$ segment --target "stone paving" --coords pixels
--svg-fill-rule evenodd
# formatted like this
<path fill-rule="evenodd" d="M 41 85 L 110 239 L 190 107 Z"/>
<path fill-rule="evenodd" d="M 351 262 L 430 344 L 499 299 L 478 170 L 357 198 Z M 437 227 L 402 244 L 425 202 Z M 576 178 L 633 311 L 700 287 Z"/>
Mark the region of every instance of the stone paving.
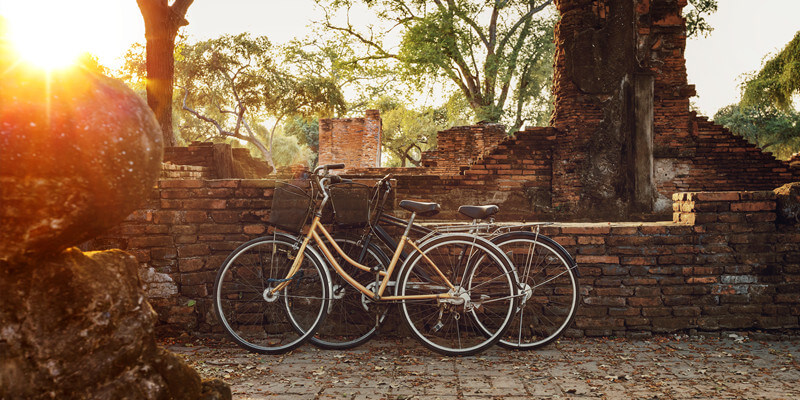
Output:
<path fill-rule="evenodd" d="M 427 350 L 412 340 L 375 339 L 363 347 L 346 351 L 320 350 L 308 345 L 283 355 L 271 356 L 250 353 L 223 339 L 188 339 L 164 341 L 163 345 L 182 356 L 206 378 L 220 378 L 231 384 L 234 399 L 385 399 L 389 400 L 430 399 L 638 399 L 800 399 L 800 339 L 757 341 L 734 334 L 727 334 L 720 338 L 679 336 L 659 337 L 646 340 L 618 339 L 564 339 L 543 349 L 528 352 L 510 351 L 495 347 L 478 356 L 458 358 L 445 357 Z"/>

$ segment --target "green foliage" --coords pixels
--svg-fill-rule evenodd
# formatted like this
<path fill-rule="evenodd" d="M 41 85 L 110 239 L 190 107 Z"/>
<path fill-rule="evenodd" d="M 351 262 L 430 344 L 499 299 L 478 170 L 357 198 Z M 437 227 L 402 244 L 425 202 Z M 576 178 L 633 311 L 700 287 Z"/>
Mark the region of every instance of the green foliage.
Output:
<path fill-rule="evenodd" d="M 289 137 L 294 138 L 299 145 L 307 147 L 310 151 L 308 159 L 308 166 L 315 167 L 317 163 L 319 146 L 319 118 L 308 119 L 299 116 L 295 116 L 288 119 L 282 128 L 283 134 Z"/>
<path fill-rule="evenodd" d="M 782 51 L 767 61 L 759 72 L 749 77 L 743 84 L 742 105 L 752 107 L 768 104 L 787 112 L 791 111 L 793 107 L 793 96 L 800 94 L 800 32 L 798 32 Z"/>
<path fill-rule="evenodd" d="M 299 57 L 300 49 L 293 44 L 282 47 L 275 46 L 265 37 L 253 37 L 249 34 L 229 35 L 196 43 L 178 42 L 175 56 L 175 83 L 178 88 L 173 104 L 180 138 L 187 143 L 195 140 L 210 141 L 225 141 L 235 145 L 245 142 L 272 164 L 296 163 L 299 157 L 301 162 L 314 161 L 305 146 L 294 139 L 280 134 L 280 125 L 289 118 L 311 119 L 343 114 L 346 104 L 339 83 L 330 75 L 326 75 L 318 68 L 305 68 L 311 56 Z M 134 45 L 126 54 L 126 63 L 117 75 L 143 94 L 145 70 L 144 46 Z"/>
<path fill-rule="evenodd" d="M 282 132 L 279 132 L 275 134 L 273 146 L 274 147 L 273 158 L 275 165 L 284 166 L 301 164 L 310 168 L 316 165 L 317 156 L 316 151 L 312 151 L 309 147 L 299 144 L 295 137 L 289 136 Z"/>
<path fill-rule="evenodd" d="M 326 10 L 327 19 L 323 24 L 328 30 L 340 33 L 342 40 L 347 40 L 356 52 L 351 62 L 376 66 L 371 72 L 392 76 L 396 80 L 399 76 L 411 87 L 419 91 L 425 86 L 444 80 L 461 93 L 475 115 L 474 119 L 506 123 L 512 133 L 527 122 L 539 123 L 549 116 L 552 76 L 554 11 L 551 5 L 552 0 L 528 1 L 517 0 L 497 1 L 471 1 L 375 0 L 371 1 L 317 0 Z M 346 24 L 334 23 L 336 11 L 347 10 L 356 3 L 365 4 L 374 14 L 376 22 L 354 26 L 349 18 Z M 399 38 L 399 46 L 393 43 Z"/>
<path fill-rule="evenodd" d="M 734 133 L 743 137 L 766 151 L 772 152 L 778 159 L 787 159 L 794 153 L 800 150 L 800 113 L 793 110 L 781 110 L 769 105 L 759 105 L 751 107 L 739 105 L 729 105 L 719 110 L 714 117 L 715 123 L 725 126 Z"/>
<path fill-rule="evenodd" d="M 696 37 L 701 36 L 706 37 L 713 31 L 713 27 L 705 20 L 705 17 L 717 11 L 718 5 L 716 0 L 689 0 L 687 7 L 684 11 L 684 16 L 686 20 L 687 34 L 688 37 Z"/>
<path fill-rule="evenodd" d="M 382 145 L 387 158 L 384 166 L 391 167 L 419 166 L 422 152 L 436 147 L 437 132 L 456 125 L 466 125 L 470 123 L 466 117 L 468 106 L 459 94 L 454 94 L 443 106 L 436 108 L 427 107 L 417 111 L 404 103 L 393 98 L 385 96 L 378 99 L 370 105 L 381 112 L 383 128 Z"/>

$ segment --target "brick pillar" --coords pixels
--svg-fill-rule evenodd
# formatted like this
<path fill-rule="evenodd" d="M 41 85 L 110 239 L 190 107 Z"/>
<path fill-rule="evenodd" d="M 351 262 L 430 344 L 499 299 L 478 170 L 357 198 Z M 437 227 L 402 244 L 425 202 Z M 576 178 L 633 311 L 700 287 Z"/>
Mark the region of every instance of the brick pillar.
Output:
<path fill-rule="evenodd" d="M 635 144 L 636 132 L 647 133 L 651 124 L 654 136 L 658 137 L 659 129 L 674 129 L 684 136 L 688 134 L 688 97 L 694 92 L 686 83 L 684 54 L 685 28 L 681 11 L 687 0 L 554 0 L 561 18 L 556 28 L 556 51 L 554 84 L 555 110 L 551 123 L 561 131 L 554 150 L 553 175 L 553 206 L 580 216 L 619 218 L 636 211 L 647 211 L 649 190 L 642 187 L 649 180 L 637 178 L 637 160 L 650 160 L 652 155 L 636 154 L 639 150 L 656 151 Z M 663 122 L 663 106 L 640 108 L 653 103 L 668 104 L 679 117 L 669 126 Z M 647 74 L 654 74 L 653 91 L 636 90 L 638 76 L 640 89 L 645 86 Z M 637 193 L 637 179 L 643 192 Z M 665 140 L 657 140 L 654 147 Z M 643 98 L 643 94 L 654 98 Z"/>
<path fill-rule="evenodd" d="M 319 126 L 319 164 L 344 163 L 347 168 L 359 168 L 380 167 L 381 155 L 381 146 L 382 124 L 380 115 L 377 110 L 367 110 L 365 118 L 329 119 L 321 119 Z"/>
<path fill-rule="evenodd" d="M 378 110 L 366 110 L 364 126 L 364 139 L 362 143 L 362 167 L 381 167 L 381 149 L 382 127 L 382 119 Z"/>

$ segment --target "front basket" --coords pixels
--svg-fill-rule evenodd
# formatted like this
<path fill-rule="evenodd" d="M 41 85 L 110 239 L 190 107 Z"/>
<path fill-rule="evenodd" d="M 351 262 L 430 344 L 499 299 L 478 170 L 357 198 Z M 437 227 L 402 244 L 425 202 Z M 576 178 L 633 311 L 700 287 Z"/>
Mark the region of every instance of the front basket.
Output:
<path fill-rule="evenodd" d="M 274 192 L 271 209 L 269 223 L 274 226 L 288 232 L 296 234 L 300 232 L 306 223 L 311 210 L 312 200 L 311 196 L 301 187 L 287 183 L 279 183 Z"/>

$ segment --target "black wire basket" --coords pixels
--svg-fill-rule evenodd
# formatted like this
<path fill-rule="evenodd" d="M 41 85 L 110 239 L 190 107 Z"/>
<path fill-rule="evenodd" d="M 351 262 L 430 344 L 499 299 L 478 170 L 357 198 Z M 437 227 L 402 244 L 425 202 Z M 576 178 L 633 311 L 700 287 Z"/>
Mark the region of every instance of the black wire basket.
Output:
<path fill-rule="evenodd" d="M 334 219 L 337 225 L 347 227 L 355 227 L 364 226 L 369 223 L 371 211 L 370 205 L 373 192 L 371 187 L 361 184 L 349 182 L 331 185 L 330 192 L 334 215 Z"/>
<path fill-rule="evenodd" d="M 312 200 L 311 196 L 301 187 L 289 183 L 283 182 L 278 184 L 274 192 L 271 209 L 269 223 L 270 224 L 282 230 L 295 234 L 300 233 L 303 227 L 306 223 L 311 212 Z"/>

